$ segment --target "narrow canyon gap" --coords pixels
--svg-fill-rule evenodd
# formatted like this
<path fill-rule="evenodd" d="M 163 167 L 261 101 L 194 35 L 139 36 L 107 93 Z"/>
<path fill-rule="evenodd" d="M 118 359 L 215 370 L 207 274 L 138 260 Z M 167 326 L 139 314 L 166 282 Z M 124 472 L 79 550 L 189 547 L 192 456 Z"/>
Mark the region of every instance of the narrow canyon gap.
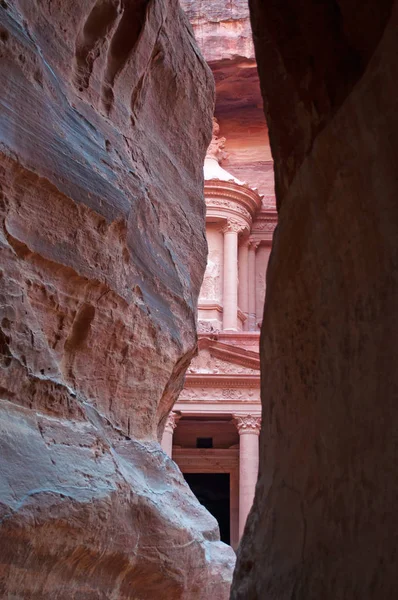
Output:
<path fill-rule="evenodd" d="M 1 213 L 0 330 L 0 597 L 32 599 L 121 599 L 224 600 L 228 597 L 234 561 L 233 550 L 220 542 L 216 520 L 199 505 L 175 464 L 162 451 L 158 443 L 167 416 L 182 386 L 184 373 L 196 348 L 195 310 L 206 262 L 205 207 L 203 196 L 203 160 L 211 136 L 214 99 L 214 80 L 196 45 L 188 23 L 176 0 L 72 0 L 65 2 L 0 1 L 0 209 Z"/>
<path fill-rule="evenodd" d="M 267 287 L 261 344 L 263 424 L 260 439 L 260 471 L 255 500 L 239 551 L 231 596 L 232 600 L 254 600 L 385 599 L 398 597 L 397 558 L 397 409 L 398 371 L 395 363 L 398 352 L 398 118 L 397 88 L 398 74 L 398 3 L 386 0 L 380 2 L 288 0 L 278 2 L 250 1 L 254 41 L 274 160 L 279 220 L 267 275 Z"/>

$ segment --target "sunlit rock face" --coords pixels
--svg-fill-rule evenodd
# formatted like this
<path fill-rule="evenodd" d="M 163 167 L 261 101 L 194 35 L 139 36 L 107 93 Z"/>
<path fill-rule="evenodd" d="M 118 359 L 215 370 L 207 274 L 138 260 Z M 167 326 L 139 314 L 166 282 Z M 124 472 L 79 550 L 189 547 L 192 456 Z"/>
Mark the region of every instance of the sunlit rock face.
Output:
<path fill-rule="evenodd" d="M 261 341 L 263 426 L 260 443 L 260 475 L 255 502 L 241 545 L 231 598 L 235 600 L 305 600 L 363 598 L 375 600 L 398 597 L 398 579 L 396 574 L 398 482 L 396 472 L 398 312 L 398 184 L 397 175 L 398 137 L 397 102 L 398 49 L 397 45 L 398 3 L 386 0 L 365 5 L 350 1 L 314 3 L 290 1 L 276 3 L 251 0 L 254 39 L 275 165 L 279 219 L 267 275 L 267 291 Z"/>
<path fill-rule="evenodd" d="M 274 194 L 273 165 L 269 146 L 267 126 L 265 122 L 251 31 L 249 12 L 247 0 L 232 0 L 228 2 L 221 0 L 180 0 L 190 20 L 198 43 L 213 72 L 216 83 L 216 106 L 215 113 L 220 125 L 221 134 L 226 138 L 226 148 L 227 156 L 222 165 L 237 178 L 257 187 L 264 196 L 264 204 L 273 204 Z"/>
<path fill-rule="evenodd" d="M 157 442 L 167 415 L 182 385 L 184 372 L 195 350 L 195 308 L 206 260 L 202 162 L 212 133 L 213 79 L 199 52 L 182 12 L 174 0 L 34 2 L 0 2 L 0 102 L 1 106 L 0 205 L 1 214 L 0 429 L 0 596 L 14 598 L 222 599 L 227 598 L 233 560 L 231 549 L 218 542 L 217 522 L 196 502 L 173 463 L 162 452 Z"/>

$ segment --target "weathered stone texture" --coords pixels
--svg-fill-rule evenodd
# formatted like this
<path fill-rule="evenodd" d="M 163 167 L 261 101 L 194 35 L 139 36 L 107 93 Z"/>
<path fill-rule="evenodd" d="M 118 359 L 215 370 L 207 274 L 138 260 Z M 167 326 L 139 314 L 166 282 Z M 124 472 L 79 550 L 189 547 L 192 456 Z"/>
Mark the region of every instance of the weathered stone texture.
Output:
<path fill-rule="evenodd" d="M 398 351 L 398 189 L 397 170 L 398 148 L 398 46 L 397 42 L 398 4 L 387 0 L 378 3 L 289 1 L 273 4 L 252 0 L 251 6 L 255 45 L 275 164 L 279 220 L 267 276 L 267 294 L 261 342 L 263 422 L 259 481 L 254 505 L 240 549 L 231 598 L 235 600 L 258 600 L 381 599 L 398 597 L 397 558 L 397 427 L 398 373 L 395 362 Z"/>
<path fill-rule="evenodd" d="M 196 38 L 203 52 L 204 58 L 210 63 L 223 60 L 232 60 L 236 58 L 243 58 L 254 61 L 254 51 L 250 21 L 249 8 L 246 0 L 232 0 L 228 2 L 221 0 L 181 0 L 181 4 L 185 11 L 194 29 Z"/>
<path fill-rule="evenodd" d="M 222 0 L 181 0 L 181 4 L 190 20 L 199 45 L 214 74 L 216 85 L 216 106 L 215 113 L 221 128 L 221 135 L 226 138 L 227 156 L 222 165 L 236 177 L 252 186 L 256 186 L 261 193 L 273 199 L 274 193 L 273 171 L 266 124 L 265 122 L 251 31 L 249 9 L 247 0 L 233 0 L 226 2 Z"/>
<path fill-rule="evenodd" d="M 202 194 L 202 164 L 211 133 L 213 84 L 211 74 L 200 55 L 184 16 L 175 0 L 76 0 L 65 2 L 0 1 L 0 176 L 1 244 L 0 403 L 0 597 L 21 598 L 84 599 L 226 598 L 233 552 L 218 542 L 216 521 L 198 505 L 175 467 L 156 443 L 166 417 L 182 385 L 184 371 L 195 349 L 195 306 L 205 266 L 204 205 Z"/>

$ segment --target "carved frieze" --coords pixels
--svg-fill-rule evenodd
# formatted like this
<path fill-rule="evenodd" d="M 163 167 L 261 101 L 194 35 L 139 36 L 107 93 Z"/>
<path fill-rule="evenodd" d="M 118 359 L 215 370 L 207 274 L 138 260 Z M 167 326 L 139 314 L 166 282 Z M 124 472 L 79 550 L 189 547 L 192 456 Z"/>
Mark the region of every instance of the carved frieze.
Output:
<path fill-rule="evenodd" d="M 247 221 L 251 222 L 251 216 L 248 210 L 247 210 L 241 206 L 236 202 L 231 201 L 222 199 L 216 199 L 211 197 L 206 199 L 206 204 L 208 208 L 211 207 L 215 208 L 218 207 L 226 208 L 230 210 L 238 213 L 244 217 Z"/>
<path fill-rule="evenodd" d="M 277 223 L 274 221 L 257 221 L 253 226 L 253 230 L 256 231 L 263 231 L 272 232 L 275 230 Z"/>
<path fill-rule="evenodd" d="M 221 401 L 236 400 L 244 402 L 260 402 L 260 390 L 255 388 L 244 389 L 238 388 L 212 388 L 203 387 L 199 388 L 184 388 L 179 397 L 179 401 L 215 401 Z"/>

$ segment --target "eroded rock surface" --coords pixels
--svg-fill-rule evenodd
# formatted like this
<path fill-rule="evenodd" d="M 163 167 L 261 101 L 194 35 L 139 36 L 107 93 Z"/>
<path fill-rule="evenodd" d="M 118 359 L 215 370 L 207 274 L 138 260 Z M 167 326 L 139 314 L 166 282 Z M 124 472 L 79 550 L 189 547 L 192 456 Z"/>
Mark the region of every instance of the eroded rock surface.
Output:
<path fill-rule="evenodd" d="M 205 266 L 204 205 L 202 194 L 202 165 L 212 126 L 213 88 L 211 73 L 200 56 L 184 16 L 175 0 L 83 0 L 68 2 L 0 1 L 1 208 L 0 439 L 0 597 L 71 599 L 227 598 L 233 551 L 219 542 L 216 522 L 194 499 L 177 468 L 162 452 L 157 442 L 167 415 L 183 383 L 183 374 L 195 349 L 195 306 Z"/>
<path fill-rule="evenodd" d="M 263 107 L 251 31 L 248 0 L 232 0 L 227 2 L 220 0 L 181 0 L 181 4 L 186 11 L 194 30 L 196 38 L 204 56 L 211 68 L 216 81 L 216 103 L 215 114 L 219 122 L 222 136 L 226 138 L 226 158 L 223 162 L 223 166 L 236 177 L 252 186 L 258 187 L 260 193 L 265 195 L 265 202 L 274 205 L 274 185 L 272 160 L 269 146 L 268 133 L 263 111 Z"/>
<path fill-rule="evenodd" d="M 279 220 L 267 276 L 267 292 L 261 343 L 263 424 L 259 481 L 254 505 L 238 555 L 231 599 L 240 600 L 384 599 L 398 597 L 398 579 L 396 575 L 398 481 L 396 476 L 397 448 L 396 441 L 398 372 L 395 365 L 398 348 L 398 191 L 397 48 L 398 6 L 396 2 L 358 3 L 351 0 L 317 3 L 295 0 L 278 3 L 251 1 L 254 38 L 275 165 Z"/>

